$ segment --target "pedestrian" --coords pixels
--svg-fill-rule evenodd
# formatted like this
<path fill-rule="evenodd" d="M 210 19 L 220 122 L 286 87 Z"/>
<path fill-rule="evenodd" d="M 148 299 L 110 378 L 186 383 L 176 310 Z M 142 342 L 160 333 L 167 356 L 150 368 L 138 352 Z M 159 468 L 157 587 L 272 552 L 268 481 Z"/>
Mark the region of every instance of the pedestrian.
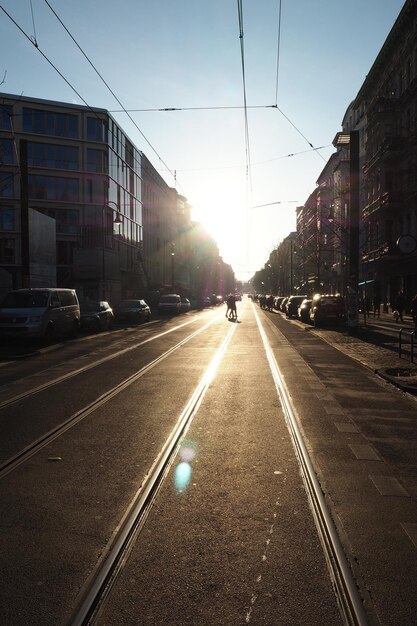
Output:
<path fill-rule="evenodd" d="M 397 296 L 396 303 L 396 311 L 398 312 L 398 316 L 400 321 L 403 322 L 403 315 L 405 304 L 405 299 L 403 291 L 400 291 Z"/>
<path fill-rule="evenodd" d="M 237 319 L 237 315 L 236 304 L 235 296 L 231 293 L 230 293 L 227 298 L 227 309 L 226 316 L 229 320 L 233 320 Z"/>
<path fill-rule="evenodd" d="M 379 295 L 377 294 L 376 294 L 373 299 L 373 315 L 374 319 L 376 317 L 380 318 L 380 313 L 381 299 Z"/>

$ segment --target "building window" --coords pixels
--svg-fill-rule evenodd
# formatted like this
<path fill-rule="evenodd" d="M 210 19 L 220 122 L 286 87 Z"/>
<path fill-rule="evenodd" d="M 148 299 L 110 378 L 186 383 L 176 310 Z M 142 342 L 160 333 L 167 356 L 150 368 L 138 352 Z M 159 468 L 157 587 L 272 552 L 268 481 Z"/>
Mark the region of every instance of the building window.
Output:
<path fill-rule="evenodd" d="M 76 139 L 78 136 L 78 118 L 76 115 L 32 109 L 23 107 L 23 131 L 39 134 L 71 138 Z"/>
<path fill-rule="evenodd" d="M 4 164 L 11 165 L 13 164 L 13 141 L 10 139 L 2 139 L 0 142 L 0 164 Z"/>
<path fill-rule="evenodd" d="M 69 241 L 57 241 L 57 265 L 66 265 L 73 266 L 73 251 L 75 246 L 75 242 Z"/>
<path fill-rule="evenodd" d="M 51 144 L 45 144 L 29 142 L 28 145 L 28 162 L 29 166 L 45 167 L 49 168 L 71 170 L 78 170 L 78 148 L 70 146 L 57 145 Z"/>
<path fill-rule="evenodd" d="M 0 263 L 11 264 L 15 263 L 15 241 L 12 239 L 0 238 Z"/>
<path fill-rule="evenodd" d="M 79 199 L 79 179 L 64 178 L 36 175 L 28 175 L 29 193 L 29 198 L 62 201 L 73 201 L 77 202 Z"/>
<path fill-rule="evenodd" d="M 102 173 L 106 171 L 107 169 L 106 163 L 107 161 L 106 157 L 106 153 L 102 150 L 91 149 L 87 148 L 87 170 L 93 172 Z"/>
<path fill-rule="evenodd" d="M 0 231 L 11 231 L 15 230 L 14 215 L 14 208 L 10 206 L 0 206 Z"/>
<path fill-rule="evenodd" d="M 1 104 L 0 107 L 0 127 L 2 130 L 6 130 L 11 131 L 12 129 L 11 119 L 12 115 L 12 107 L 11 105 L 7 105 Z"/>
<path fill-rule="evenodd" d="M 87 140 L 91 141 L 104 142 L 105 134 L 105 127 L 104 122 L 101 118 L 97 118 L 87 117 Z"/>
<path fill-rule="evenodd" d="M 12 173 L 8 172 L 0 172 L 0 197 L 13 197 L 14 193 L 14 178 Z"/>

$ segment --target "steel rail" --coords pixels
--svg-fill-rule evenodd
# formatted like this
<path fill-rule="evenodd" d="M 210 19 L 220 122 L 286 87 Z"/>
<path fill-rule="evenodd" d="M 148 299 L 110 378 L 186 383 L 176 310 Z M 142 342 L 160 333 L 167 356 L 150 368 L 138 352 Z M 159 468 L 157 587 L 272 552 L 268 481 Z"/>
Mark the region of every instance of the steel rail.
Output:
<path fill-rule="evenodd" d="M 277 392 L 280 399 L 287 425 L 300 466 L 307 494 L 332 581 L 342 619 L 347 626 L 368 626 L 368 620 L 359 593 L 340 540 L 315 471 L 301 433 L 295 413 L 285 381 L 273 353 L 257 312 L 253 304 L 253 309 Z"/>
<path fill-rule="evenodd" d="M 0 464 L 0 480 L 45 447 L 77 424 L 139 379 L 185 344 L 203 332 L 212 324 L 216 321 L 217 317 L 195 331 L 136 372 L 115 386 L 75 413 L 63 422 L 46 433 L 10 458 Z"/>
<path fill-rule="evenodd" d="M 234 324 L 220 346 L 178 419 L 174 427 L 148 473 L 146 478 L 135 495 L 105 550 L 101 559 L 80 593 L 78 605 L 69 623 L 73 626 L 84 626 L 94 623 L 116 580 L 123 568 L 139 534 L 148 516 L 157 495 L 165 479 L 174 460 L 181 440 L 186 433 L 194 417 L 215 374 L 217 368 L 236 329 Z"/>
<path fill-rule="evenodd" d="M 0 410 L 1 410 L 15 403 L 37 394 L 74 377 L 114 359 L 148 343 L 156 340 L 166 335 L 176 331 L 199 320 L 194 319 L 189 321 L 139 342 L 134 344 L 91 363 L 76 369 L 35 387 L 10 398 L 0 403 Z M 203 328 L 207 328 L 217 320 L 220 316 L 216 317 L 206 324 Z"/>

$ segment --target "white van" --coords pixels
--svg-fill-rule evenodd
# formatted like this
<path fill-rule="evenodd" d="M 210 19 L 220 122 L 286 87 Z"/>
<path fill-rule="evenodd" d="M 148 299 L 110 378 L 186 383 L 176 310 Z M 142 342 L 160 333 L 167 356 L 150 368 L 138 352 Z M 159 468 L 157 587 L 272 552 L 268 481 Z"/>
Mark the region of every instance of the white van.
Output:
<path fill-rule="evenodd" d="M 0 335 L 17 338 L 41 338 L 48 342 L 52 341 L 54 337 L 64 335 L 76 336 L 79 330 L 80 318 L 80 309 L 78 300 L 75 290 L 71 289 L 49 288 L 36 288 L 32 289 L 21 289 L 10 291 L 0 304 Z"/>

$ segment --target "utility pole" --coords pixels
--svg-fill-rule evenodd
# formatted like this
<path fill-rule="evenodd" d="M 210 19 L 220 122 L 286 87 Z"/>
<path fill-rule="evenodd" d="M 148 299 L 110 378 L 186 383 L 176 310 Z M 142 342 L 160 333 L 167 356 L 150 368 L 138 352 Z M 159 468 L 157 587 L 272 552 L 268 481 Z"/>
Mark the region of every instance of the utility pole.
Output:
<path fill-rule="evenodd" d="M 30 264 L 29 241 L 29 216 L 28 183 L 28 163 L 27 140 L 21 138 L 19 141 L 20 165 L 20 188 L 21 210 L 21 262 L 22 272 L 21 279 L 23 288 L 27 288 L 30 287 Z"/>
<path fill-rule="evenodd" d="M 358 325 L 358 293 L 359 271 L 359 131 L 350 131 L 350 157 L 349 161 L 350 171 L 350 196 L 349 219 L 349 254 L 348 277 L 348 327 L 353 330 L 357 329 Z"/>

